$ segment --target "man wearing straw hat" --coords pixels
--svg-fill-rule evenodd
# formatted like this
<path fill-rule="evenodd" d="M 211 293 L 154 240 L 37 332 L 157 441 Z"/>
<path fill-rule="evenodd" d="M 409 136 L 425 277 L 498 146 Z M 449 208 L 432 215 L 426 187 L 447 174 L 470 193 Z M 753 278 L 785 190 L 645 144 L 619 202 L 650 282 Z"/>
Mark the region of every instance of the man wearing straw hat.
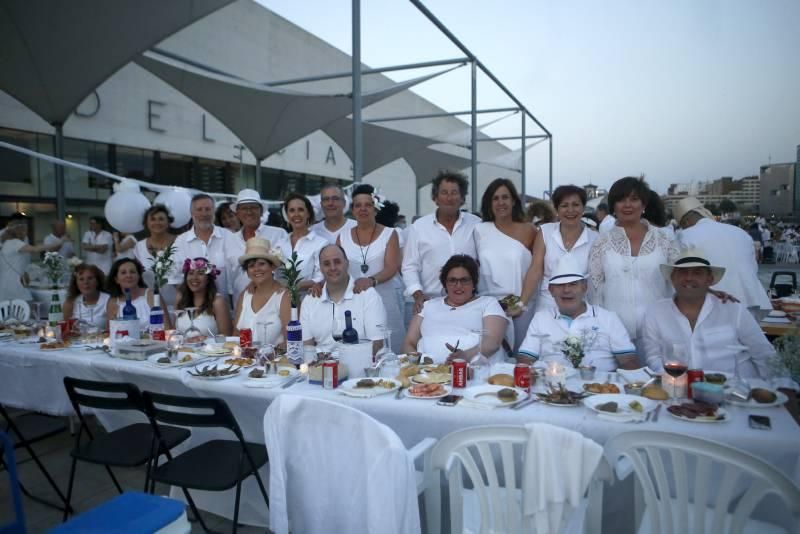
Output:
<path fill-rule="evenodd" d="M 569 365 L 559 353 L 559 345 L 568 337 L 575 337 L 582 340 L 584 356 L 580 366 L 594 366 L 597 371 L 605 372 L 614 371 L 618 368 L 633 369 L 640 367 L 636 350 L 625 327 L 616 313 L 594 305 L 587 304 L 585 298 L 588 287 L 586 277 L 571 254 L 565 254 L 560 259 L 549 281 L 549 290 L 556 302 L 556 307 L 536 313 L 530 324 L 525 338 L 519 350 L 519 357 L 536 359 L 553 355 L 565 365 Z M 548 336 L 542 339 L 540 348 L 538 338 Z"/>
<path fill-rule="evenodd" d="M 688 197 L 681 200 L 672 212 L 681 229 L 676 234 L 682 248 L 702 249 L 711 263 L 724 267 L 727 275 L 713 288 L 727 293 L 738 299 L 745 307 L 758 306 L 763 309 L 771 309 L 772 307 L 766 291 L 758 277 L 758 266 L 752 239 L 745 231 L 735 226 L 715 221 L 711 213 L 694 197 Z"/>
<path fill-rule="evenodd" d="M 666 350 L 676 344 L 686 347 L 691 367 L 700 369 L 734 373 L 738 358 L 740 377 L 766 376 L 766 361 L 776 353 L 754 318 L 742 304 L 728 301 L 724 303 L 708 290 L 727 275 L 725 268 L 712 264 L 703 250 L 688 249 L 683 251 L 673 264 L 661 264 L 661 271 L 664 277 L 670 281 L 675 290 L 674 297 L 655 302 L 646 312 L 643 328 L 643 344 L 648 366 L 655 371 L 662 371 Z"/>

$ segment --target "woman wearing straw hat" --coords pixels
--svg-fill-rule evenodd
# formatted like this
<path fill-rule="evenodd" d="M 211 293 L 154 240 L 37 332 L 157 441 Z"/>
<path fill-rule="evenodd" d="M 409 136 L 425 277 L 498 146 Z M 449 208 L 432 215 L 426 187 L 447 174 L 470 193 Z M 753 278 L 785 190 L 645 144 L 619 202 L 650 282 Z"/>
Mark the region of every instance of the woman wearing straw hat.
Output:
<path fill-rule="evenodd" d="M 284 343 L 286 326 L 290 318 L 290 300 L 287 291 L 274 278 L 274 273 L 284 262 L 279 250 L 273 248 L 268 240 L 255 237 L 246 242 L 245 253 L 237 259 L 250 281 L 250 286 L 242 292 L 237 301 L 234 322 L 235 326 L 233 334 L 238 335 L 241 329 L 250 328 L 253 332 L 253 340 L 274 345 Z"/>

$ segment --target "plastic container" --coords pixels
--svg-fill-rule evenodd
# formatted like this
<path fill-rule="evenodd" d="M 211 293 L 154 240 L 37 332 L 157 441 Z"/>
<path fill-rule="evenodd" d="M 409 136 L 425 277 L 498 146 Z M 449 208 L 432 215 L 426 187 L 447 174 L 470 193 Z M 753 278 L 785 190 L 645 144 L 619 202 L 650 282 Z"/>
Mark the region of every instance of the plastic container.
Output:
<path fill-rule="evenodd" d="M 722 403 L 724 399 L 724 390 L 722 385 L 705 382 L 696 382 L 692 384 L 693 400 L 709 404 L 718 405 Z"/>

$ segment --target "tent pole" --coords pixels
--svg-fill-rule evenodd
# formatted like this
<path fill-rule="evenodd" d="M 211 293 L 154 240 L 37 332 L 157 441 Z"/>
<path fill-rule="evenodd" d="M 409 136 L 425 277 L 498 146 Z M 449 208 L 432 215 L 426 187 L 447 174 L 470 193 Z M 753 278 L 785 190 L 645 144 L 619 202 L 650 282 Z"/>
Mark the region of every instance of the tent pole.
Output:
<path fill-rule="evenodd" d="M 374 118 L 367 118 L 368 122 L 384 122 L 415 119 L 434 118 L 450 117 L 462 115 L 468 115 L 472 114 L 472 110 L 464 110 L 466 111 L 452 112 L 445 112 L 424 114 L 386 117 Z M 479 114 L 508 112 L 515 111 L 519 112 L 521 108 L 515 107 L 508 107 L 504 108 L 499 108 L 481 109 L 474 111 Z"/>
<path fill-rule="evenodd" d="M 259 190 L 261 183 L 261 164 L 262 160 L 258 158 L 256 158 L 255 177 L 255 185 L 254 189 Z"/>
<path fill-rule="evenodd" d="M 471 210 L 473 213 L 477 211 L 478 194 L 477 183 L 477 92 L 477 65 L 474 59 L 471 63 Z"/>
<path fill-rule="evenodd" d="M 57 164 L 55 167 L 55 190 L 57 217 L 57 221 L 64 221 L 66 216 L 65 203 L 65 194 L 64 171 L 63 167 Z M 59 123 L 55 123 L 55 143 L 54 150 L 56 158 L 63 159 L 63 124 Z"/>
<path fill-rule="evenodd" d="M 553 186 L 553 149 L 552 134 L 549 138 L 549 186 L 548 184 L 550 194 L 552 194 Z"/>
<path fill-rule="evenodd" d="M 521 181 L 521 195 L 523 206 L 524 208 L 526 192 L 526 148 L 527 150 L 526 141 L 526 116 L 523 112 L 521 115 L 521 143 L 522 147 L 521 154 L 521 165 L 520 169 Z"/>
<path fill-rule="evenodd" d="M 363 143 L 362 120 L 361 67 L 360 16 L 360 0 L 351 0 L 352 4 L 352 67 L 353 133 L 353 178 L 354 182 L 360 182 L 362 178 L 363 164 Z"/>

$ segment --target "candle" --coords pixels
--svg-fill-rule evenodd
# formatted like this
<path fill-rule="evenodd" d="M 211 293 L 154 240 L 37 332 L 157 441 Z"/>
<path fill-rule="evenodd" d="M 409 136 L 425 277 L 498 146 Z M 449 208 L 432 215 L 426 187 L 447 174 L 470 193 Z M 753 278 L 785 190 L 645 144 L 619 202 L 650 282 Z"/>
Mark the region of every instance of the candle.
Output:
<path fill-rule="evenodd" d="M 545 371 L 545 379 L 546 383 L 556 386 L 560 384 L 565 386 L 565 370 L 563 366 L 557 362 L 553 361 L 548 363 L 548 365 Z"/>
<path fill-rule="evenodd" d="M 299 372 L 303 375 L 307 375 L 308 373 L 308 364 L 304 363 L 302 364 L 301 364 L 299 368 Z"/>
<path fill-rule="evenodd" d="M 233 355 L 235 358 L 239 358 L 241 355 L 241 348 L 237 345 L 238 346 L 234 346 L 232 350 Z"/>

